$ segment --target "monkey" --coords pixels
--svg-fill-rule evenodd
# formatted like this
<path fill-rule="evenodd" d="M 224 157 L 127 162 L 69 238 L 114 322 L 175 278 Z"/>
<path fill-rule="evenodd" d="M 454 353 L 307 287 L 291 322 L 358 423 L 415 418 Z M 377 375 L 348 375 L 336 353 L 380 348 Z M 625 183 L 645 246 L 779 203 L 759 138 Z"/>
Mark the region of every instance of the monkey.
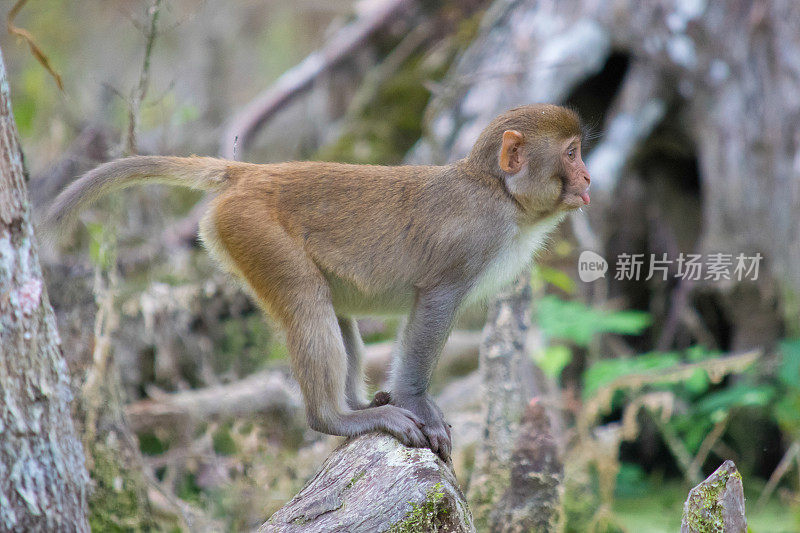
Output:
<path fill-rule="evenodd" d="M 576 111 L 547 103 L 517 107 L 498 116 L 484 128 L 467 157 L 444 166 L 386 166 L 317 162 L 255 164 L 204 157 L 132 156 L 103 164 L 74 181 L 54 200 L 46 215 L 44 227 L 63 229 L 89 204 L 109 192 L 143 182 L 158 182 L 209 191 L 212 200 L 200 223 L 200 241 L 221 266 L 240 280 L 259 307 L 285 331 L 291 367 L 303 395 L 309 426 L 318 432 L 348 437 L 375 431 L 387 432 L 409 447 L 428 447 L 446 460 L 451 452 L 451 430 L 428 392 L 432 372 L 460 308 L 490 296 L 514 279 L 532 260 L 534 254 L 567 213 L 589 204 L 590 175 L 581 157 L 582 125 Z M 389 391 L 367 403 L 361 363 L 363 348 L 355 316 L 407 313 L 389 378 Z"/>

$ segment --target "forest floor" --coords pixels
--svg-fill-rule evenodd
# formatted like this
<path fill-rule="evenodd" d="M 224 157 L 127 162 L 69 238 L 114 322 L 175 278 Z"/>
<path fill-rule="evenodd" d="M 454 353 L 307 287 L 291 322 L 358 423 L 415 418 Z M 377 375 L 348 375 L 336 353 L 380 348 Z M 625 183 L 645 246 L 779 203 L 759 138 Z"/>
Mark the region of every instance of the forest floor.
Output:
<path fill-rule="evenodd" d="M 614 508 L 616 515 L 627 530 L 633 532 L 646 531 L 650 533 L 673 533 L 680 529 L 683 504 L 686 498 L 686 487 L 679 482 L 664 482 L 654 486 L 649 486 L 638 495 L 616 497 Z M 762 510 L 754 508 L 758 497 L 758 492 L 749 493 L 746 489 L 746 513 L 748 524 L 748 531 L 754 533 L 800 533 L 800 518 L 792 510 L 781 504 L 774 496 Z"/>

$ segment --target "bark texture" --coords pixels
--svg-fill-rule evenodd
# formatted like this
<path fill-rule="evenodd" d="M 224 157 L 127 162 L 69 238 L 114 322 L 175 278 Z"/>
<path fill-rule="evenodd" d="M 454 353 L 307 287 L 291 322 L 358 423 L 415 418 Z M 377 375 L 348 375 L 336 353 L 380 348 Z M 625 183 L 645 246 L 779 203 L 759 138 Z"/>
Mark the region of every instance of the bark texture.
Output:
<path fill-rule="evenodd" d="M 452 470 L 429 450 L 408 448 L 389 435 L 369 434 L 347 441 L 328 458 L 319 471 L 294 498 L 278 511 L 260 528 L 259 532 L 348 533 L 409 532 L 429 531 L 448 532 L 475 532 L 470 513 Z"/>
<path fill-rule="evenodd" d="M 6 71 L 0 54 L 0 396 L 0 531 L 89 531 L 86 519 L 88 478 L 81 445 L 75 433 L 70 415 L 71 392 L 66 365 L 59 348 L 59 340 L 54 318 L 43 280 L 34 238 L 21 154 L 12 112 Z"/>
<path fill-rule="evenodd" d="M 491 531 L 499 533 L 524 533 L 532 531 L 544 533 L 557 531 L 561 500 L 563 473 L 563 465 L 559 456 L 558 444 L 553 436 L 550 421 L 543 405 L 534 399 L 526 408 L 511 457 L 510 476 L 509 486 L 498 502 L 490 516 Z"/>
<path fill-rule="evenodd" d="M 733 461 L 727 460 L 713 473 L 701 483 L 692 489 L 684 505 L 681 533 L 723 532 L 728 533 L 745 533 L 747 529 L 742 479 Z"/>
<path fill-rule="evenodd" d="M 525 342 L 530 324 L 531 289 L 529 282 L 529 273 L 525 272 L 508 291 L 491 304 L 479 353 L 484 423 L 484 438 L 476 452 L 474 472 L 470 481 L 469 497 L 478 528 L 486 529 L 492 508 L 497 499 L 508 487 L 510 471 L 510 460 L 516 434 L 527 397 L 525 380 L 527 356 Z"/>

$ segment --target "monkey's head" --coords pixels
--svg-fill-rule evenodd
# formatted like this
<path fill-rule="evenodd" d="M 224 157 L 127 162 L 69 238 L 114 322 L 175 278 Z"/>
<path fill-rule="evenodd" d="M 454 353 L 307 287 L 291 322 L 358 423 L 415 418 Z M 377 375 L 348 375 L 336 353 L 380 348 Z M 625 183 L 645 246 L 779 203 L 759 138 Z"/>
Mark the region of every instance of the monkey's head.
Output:
<path fill-rule="evenodd" d="M 545 104 L 537 104 L 515 108 L 497 117 L 484 129 L 469 156 L 468 160 L 482 170 L 487 171 L 502 181 L 506 189 L 528 215 L 537 218 L 543 218 L 561 211 L 575 209 L 590 203 L 588 192 L 590 176 L 581 156 L 582 126 L 579 117 L 574 111 L 560 106 Z"/>

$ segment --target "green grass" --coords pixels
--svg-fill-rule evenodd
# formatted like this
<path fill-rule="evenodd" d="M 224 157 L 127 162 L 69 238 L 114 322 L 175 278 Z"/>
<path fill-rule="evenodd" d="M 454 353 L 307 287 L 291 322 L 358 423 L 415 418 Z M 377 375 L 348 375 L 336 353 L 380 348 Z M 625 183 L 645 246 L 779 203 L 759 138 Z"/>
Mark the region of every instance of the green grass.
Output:
<path fill-rule="evenodd" d="M 614 510 L 620 521 L 629 532 L 672 533 L 680 530 L 683 503 L 689 491 L 681 482 L 664 482 L 655 486 L 650 484 L 645 492 L 635 496 L 618 497 L 615 502 Z M 758 494 L 750 494 L 746 492 L 746 514 L 748 522 L 748 530 L 753 533 L 800 533 L 800 513 L 783 505 L 774 497 L 763 509 L 756 511 L 755 506 Z"/>

